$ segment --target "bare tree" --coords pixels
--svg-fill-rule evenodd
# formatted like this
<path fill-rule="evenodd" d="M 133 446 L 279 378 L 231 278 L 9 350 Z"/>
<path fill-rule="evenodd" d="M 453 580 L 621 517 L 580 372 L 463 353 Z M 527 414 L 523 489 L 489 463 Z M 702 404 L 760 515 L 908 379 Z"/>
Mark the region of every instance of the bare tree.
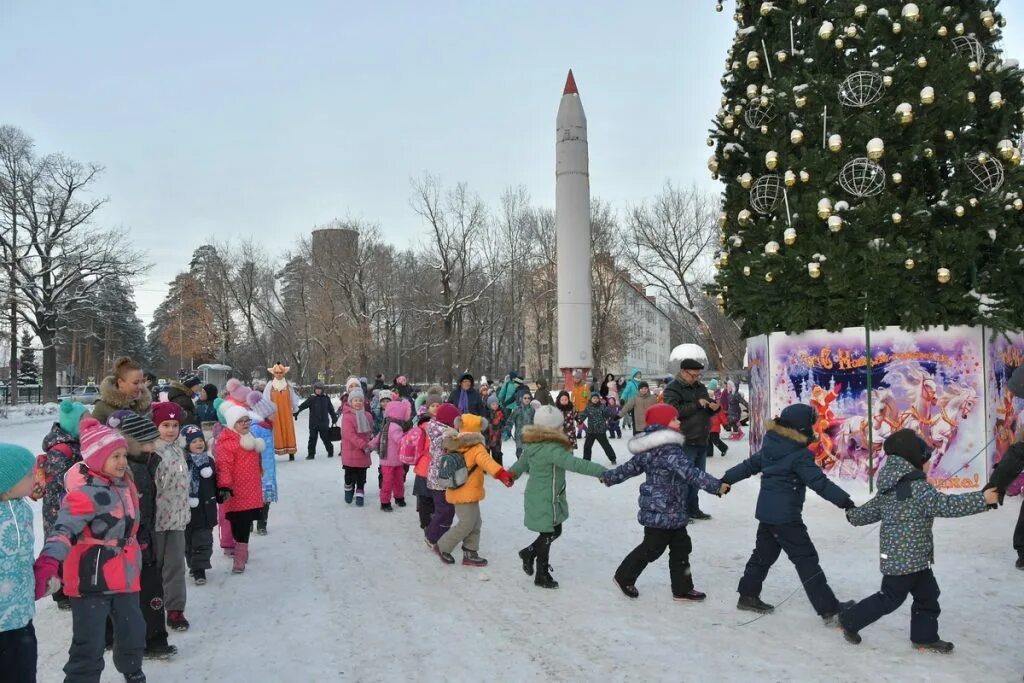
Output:
<path fill-rule="evenodd" d="M 632 209 L 628 219 L 629 261 L 631 267 L 670 304 L 681 310 L 700 330 L 706 346 L 719 368 L 724 367 L 725 355 L 718 337 L 712 328 L 702 304 L 704 286 L 710 281 L 710 256 L 717 236 L 716 217 L 719 205 L 715 198 L 694 188 L 684 190 L 674 186 L 669 181 L 655 198 Z"/>
<path fill-rule="evenodd" d="M 592 350 L 594 369 L 601 369 L 624 356 L 632 341 L 629 334 L 630 326 L 622 306 L 622 287 L 629 284 L 628 275 L 624 271 L 625 244 L 615 215 L 610 205 L 595 197 L 591 204 L 591 236 L 594 259 L 591 275 L 592 297 Z"/>

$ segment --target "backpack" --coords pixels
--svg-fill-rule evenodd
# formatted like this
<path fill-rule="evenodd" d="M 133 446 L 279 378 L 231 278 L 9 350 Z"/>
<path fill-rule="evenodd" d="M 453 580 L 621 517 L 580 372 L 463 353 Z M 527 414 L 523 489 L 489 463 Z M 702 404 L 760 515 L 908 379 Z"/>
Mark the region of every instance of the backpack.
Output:
<path fill-rule="evenodd" d="M 55 477 L 51 475 L 47 475 L 44 468 L 47 456 L 47 453 L 43 453 L 36 456 L 36 461 L 34 471 L 34 484 L 30 496 L 30 500 L 37 501 L 43 498 L 47 486 L 54 481 Z M 73 457 L 73 452 L 67 444 L 63 443 L 57 443 L 52 448 L 60 451 L 70 461 Z"/>
<path fill-rule="evenodd" d="M 398 455 L 400 462 L 404 465 L 415 465 L 420 455 L 420 446 L 422 442 L 423 434 L 421 427 L 415 427 L 408 430 L 402 437 L 399 447 Z"/>
<path fill-rule="evenodd" d="M 470 475 L 477 469 L 476 465 L 468 469 L 463 454 L 458 452 L 446 452 L 439 458 L 437 485 L 444 489 L 450 490 L 459 488 L 467 482 Z"/>

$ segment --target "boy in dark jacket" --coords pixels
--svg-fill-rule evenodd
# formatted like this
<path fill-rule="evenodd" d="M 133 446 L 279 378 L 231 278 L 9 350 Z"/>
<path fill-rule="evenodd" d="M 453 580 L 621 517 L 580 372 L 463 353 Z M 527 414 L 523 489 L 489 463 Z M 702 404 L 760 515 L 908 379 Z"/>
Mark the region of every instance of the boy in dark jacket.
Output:
<path fill-rule="evenodd" d="M 215 403 L 218 397 L 218 388 L 212 384 L 206 384 L 200 389 L 199 400 L 195 402 L 196 412 L 196 419 L 199 426 L 207 429 L 211 429 L 214 424 L 218 422 Z"/>
<path fill-rule="evenodd" d="M 711 494 L 720 495 L 728 492 L 729 486 L 696 468 L 683 452 L 684 437 L 679 433 L 680 425 L 676 409 L 663 403 L 650 407 L 645 416 L 647 429 L 630 440 L 628 446 L 634 457 L 616 469 L 605 472 L 599 479 L 609 487 L 643 473 L 647 479 L 640 489 L 638 521 L 644 528 L 644 540 L 622 561 L 613 579 L 627 597 L 636 598 L 640 595 L 634 584 L 647 565 L 657 560 L 668 547 L 671 584 L 674 599 L 678 601 L 703 601 L 707 595 L 694 589 L 689 560 L 692 544 L 686 529 L 689 520 L 687 508 L 688 489 L 695 485 Z"/>
<path fill-rule="evenodd" d="M 603 404 L 603 400 L 599 393 L 595 392 L 590 395 L 589 403 L 579 418 L 585 421 L 586 435 L 584 446 L 583 459 L 589 461 L 591 458 L 593 445 L 596 440 L 602 447 L 606 456 L 612 465 L 616 464 L 616 457 L 607 436 L 609 422 L 610 418 L 608 408 Z"/>
<path fill-rule="evenodd" d="M 840 621 L 846 640 L 854 644 L 862 642 L 859 631 L 900 607 L 910 594 L 914 598 L 911 610 L 911 643 L 917 650 L 951 653 L 954 643 L 940 640 L 938 635 L 939 597 L 940 591 L 931 568 L 934 558 L 932 527 L 934 517 L 961 517 L 980 513 L 997 504 L 999 494 L 995 489 L 956 495 L 946 495 L 939 492 L 929 483 L 923 469 L 931 454 L 925 442 L 913 431 L 905 429 L 896 432 L 885 441 L 884 448 L 888 456 L 878 478 L 878 494 L 863 507 L 847 510 L 847 518 L 855 527 L 881 522 L 880 539 L 880 566 L 883 577 L 880 591 L 843 611 Z"/>
<path fill-rule="evenodd" d="M 318 438 L 322 441 L 330 458 L 334 456 L 333 444 L 330 438 L 329 429 L 337 424 L 338 417 L 330 397 L 326 395 L 322 384 L 318 382 L 313 384 L 314 392 L 298 406 L 293 416 L 296 420 L 299 414 L 309 408 L 309 437 L 307 447 L 307 461 L 315 458 L 316 447 Z"/>
<path fill-rule="evenodd" d="M 794 564 L 810 601 L 816 612 L 828 623 L 833 623 L 842 607 L 829 586 L 812 541 L 802 520 L 802 511 L 807 487 L 839 508 L 850 509 L 854 504 L 848 493 L 830 481 L 814 461 L 814 456 L 807 447 L 813 440 L 814 408 L 803 404 L 794 404 L 783 410 L 780 417 L 769 424 L 762 449 L 743 462 L 727 471 L 721 480 L 731 485 L 761 472 L 761 486 L 755 515 L 759 522 L 755 547 L 738 587 L 739 596 L 738 608 L 764 614 L 773 612 L 775 607 L 760 600 L 762 585 L 771 568 L 783 550 Z"/>
<path fill-rule="evenodd" d="M 213 530 L 218 521 L 215 461 L 208 451 L 204 435 L 201 429 L 192 425 L 182 428 L 181 435 L 185 442 L 185 456 L 189 474 L 189 493 L 190 519 L 185 531 L 185 545 L 186 561 L 191 575 L 196 585 L 206 585 L 206 571 L 210 569 L 213 549 Z"/>

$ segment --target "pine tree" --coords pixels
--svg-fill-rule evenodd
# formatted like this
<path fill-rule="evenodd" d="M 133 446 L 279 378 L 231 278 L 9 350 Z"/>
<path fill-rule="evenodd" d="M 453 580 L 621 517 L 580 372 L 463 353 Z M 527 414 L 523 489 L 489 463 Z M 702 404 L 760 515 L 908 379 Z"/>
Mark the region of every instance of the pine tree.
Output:
<path fill-rule="evenodd" d="M 30 331 L 26 330 L 22 332 L 21 343 L 21 349 L 19 357 L 18 380 L 18 385 L 29 385 L 36 386 L 40 384 L 39 375 L 39 369 L 36 363 L 36 353 L 32 346 L 33 338 Z"/>
<path fill-rule="evenodd" d="M 708 144 L 716 148 L 708 167 L 725 185 L 721 222 L 723 250 L 716 262 L 720 274 L 711 290 L 732 317 L 742 320 L 747 334 L 867 325 L 873 328 L 894 324 L 910 330 L 929 325 L 984 324 L 1001 329 L 1019 327 L 1024 319 L 1024 196 L 1021 192 L 1022 72 L 1015 62 L 1003 59 L 998 43 L 1005 21 L 998 11 L 999 0 L 921 0 L 917 2 L 849 0 L 737 0 L 737 30 L 723 79 L 724 97 Z"/>

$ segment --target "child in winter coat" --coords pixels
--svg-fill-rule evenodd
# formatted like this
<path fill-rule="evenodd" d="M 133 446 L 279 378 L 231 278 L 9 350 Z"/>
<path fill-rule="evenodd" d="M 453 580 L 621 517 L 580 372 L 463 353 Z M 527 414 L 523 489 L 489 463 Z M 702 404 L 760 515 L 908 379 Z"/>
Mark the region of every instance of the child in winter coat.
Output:
<path fill-rule="evenodd" d="M 521 395 L 519 403 L 513 410 L 509 419 L 512 425 L 516 446 L 516 455 L 517 459 L 521 457 L 524 449 L 523 441 L 524 429 L 528 426 L 534 424 L 535 414 L 535 410 L 532 397 L 529 392 L 525 392 Z"/>
<path fill-rule="evenodd" d="M 484 471 L 498 479 L 507 487 L 512 486 L 513 476 L 491 457 L 484 446 L 483 419 L 476 415 L 465 413 L 455 422 L 459 432 L 454 435 L 449 434 L 444 440 L 444 447 L 447 452 L 457 452 L 462 453 L 469 476 L 464 485 L 445 491 L 446 501 L 454 507 L 458 522 L 447 531 L 437 542 L 437 550 L 443 563 L 454 564 L 455 560 L 452 553 L 457 545 L 462 544 L 464 566 L 484 567 L 488 561 L 478 554 L 481 528 L 480 502 L 485 498 L 484 481 Z"/>
<path fill-rule="evenodd" d="M 634 457 L 620 466 L 601 475 L 601 481 L 609 487 L 641 474 L 646 474 L 646 482 L 640 488 L 638 521 L 644 528 L 644 539 L 621 563 L 613 578 L 626 596 L 634 599 L 640 596 L 634 584 L 648 564 L 656 560 L 668 549 L 671 586 L 674 599 L 678 601 L 703 601 L 707 595 L 694 589 L 689 559 L 693 545 L 686 529 L 688 523 L 687 500 L 689 486 L 698 486 L 709 493 L 721 496 L 729 491 L 727 485 L 695 467 L 685 455 L 682 446 L 686 442 L 679 432 L 680 426 L 677 410 L 667 405 L 655 405 L 645 413 L 646 430 L 629 440 L 628 447 Z"/>
<path fill-rule="evenodd" d="M 351 505 L 354 497 L 357 507 L 363 507 L 364 501 L 367 469 L 371 466 L 370 442 L 373 437 L 373 418 L 369 411 L 365 410 L 364 394 L 361 389 L 352 389 L 348 394 L 347 404 L 343 407 L 342 428 L 342 459 L 345 481 L 345 502 Z"/>
<path fill-rule="evenodd" d="M 262 456 L 266 443 L 250 434 L 251 418 L 245 407 L 232 403 L 226 403 L 222 408 L 226 427 L 217 438 L 215 450 L 217 462 L 216 474 L 218 490 L 218 500 L 223 503 L 226 519 L 230 525 L 235 544 L 232 573 L 241 574 L 245 571 L 249 554 L 249 542 L 252 526 L 259 518 L 263 509 Z"/>
<path fill-rule="evenodd" d="M 404 479 L 405 472 L 399 456 L 399 451 L 404 433 L 412 427 L 410 420 L 411 414 L 411 402 L 402 399 L 394 400 L 389 399 L 384 407 L 384 422 L 380 433 L 371 443 L 371 448 L 379 453 L 382 473 L 382 480 L 380 490 L 381 511 L 393 511 L 391 504 L 392 496 L 399 507 L 406 507 Z"/>
<path fill-rule="evenodd" d="M 273 434 L 273 421 L 278 409 L 274 402 L 264 397 L 262 393 L 254 390 L 250 392 L 247 398 L 251 419 L 250 432 L 254 438 L 264 441 L 264 448 L 261 454 L 262 486 L 263 492 L 263 506 L 256 524 L 257 535 L 266 536 L 270 505 L 278 501 L 278 489 L 276 473 L 276 455 Z"/>
<path fill-rule="evenodd" d="M 721 410 L 711 417 L 709 441 L 707 448 L 707 458 L 712 457 L 716 447 L 720 452 L 722 457 L 724 457 L 729 447 L 721 440 L 721 431 L 726 422 L 725 412 Z"/>
<path fill-rule="evenodd" d="M 427 476 L 429 472 L 430 456 L 429 441 L 426 434 L 426 426 L 434 416 L 440 406 L 440 396 L 429 396 L 429 403 L 421 406 L 417 411 L 416 425 L 410 430 L 416 437 L 416 452 L 415 461 L 413 465 L 414 479 L 413 493 L 416 497 L 416 509 L 418 514 L 420 529 L 425 531 L 429 524 L 433 511 L 433 496 L 427 485 Z M 408 432 L 403 438 L 403 442 L 410 437 Z"/>
<path fill-rule="evenodd" d="M 157 450 L 160 460 L 156 473 L 156 515 L 154 541 L 157 562 L 161 569 L 168 626 L 175 631 L 188 631 L 189 623 L 184 614 L 186 603 L 186 555 L 185 530 L 191 518 L 188 497 L 190 477 L 186 459 L 179 444 L 180 428 L 183 417 L 182 407 L 174 403 L 166 402 L 153 404 L 152 409 L 153 421 L 160 434 Z"/>
<path fill-rule="evenodd" d="M 212 384 L 207 384 L 199 389 L 199 400 L 195 401 L 196 413 L 196 419 L 200 427 L 205 431 L 209 431 L 218 420 L 214 403 L 218 397 L 218 388 Z"/>
<path fill-rule="evenodd" d="M 533 425 L 526 426 L 522 437 L 525 445 L 523 454 L 509 470 L 517 478 L 529 473 L 524 499 L 525 526 L 539 535 L 534 542 L 519 552 L 526 575 L 534 575 L 536 565 L 535 585 L 549 589 L 557 589 L 558 583 L 552 578 L 549 557 L 551 544 L 561 535 L 562 525 L 569 517 L 565 472 L 567 470 L 599 478 L 605 471 L 605 467 L 573 457 L 570 444 L 562 429 L 562 414 L 552 406 L 544 406 L 536 411 Z"/>
<path fill-rule="evenodd" d="M 742 412 L 744 408 L 749 409 L 749 405 L 747 401 L 738 390 L 733 383 L 729 382 L 727 391 L 729 398 L 726 417 L 728 428 L 732 433 L 732 439 L 737 440 L 742 439 L 744 435 L 741 425 L 742 419 Z"/>
<path fill-rule="evenodd" d="M 954 649 L 953 643 L 941 640 L 938 633 L 939 599 L 940 591 L 931 567 L 934 562 L 933 521 L 935 517 L 962 517 L 980 513 L 997 505 L 999 494 L 995 489 L 956 495 L 942 494 L 929 483 L 923 469 L 931 454 L 927 445 L 914 431 L 903 429 L 894 433 L 884 443 L 887 460 L 878 477 L 878 494 L 865 505 L 847 510 L 847 518 L 853 526 L 860 526 L 881 522 L 880 539 L 880 566 L 883 577 L 880 591 L 843 611 L 839 618 L 846 640 L 856 645 L 861 642 L 860 631 L 882 617 L 895 611 L 912 595 L 910 640 L 917 650 L 949 653 Z"/>
<path fill-rule="evenodd" d="M 769 424 L 762 449 L 743 462 L 727 471 L 721 481 L 731 485 L 761 472 L 761 485 L 755 515 L 759 522 L 755 547 L 738 587 L 738 609 L 768 614 L 775 608 L 759 599 L 763 583 L 770 569 L 783 550 L 794 564 L 812 606 L 827 624 L 832 624 L 843 607 L 833 592 L 819 563 L 818 555 L 801 516 L 807 487 L 839 508 L 848 509 L 854 506 L 849 494 L 829 480 L 816 463 L 808 447 L 814 440 L 813 424 L 816 418 L 814 409 L 805 404 L 794 404 L 784 409 L 779 418 Z"/>
<path fill-rule="evenodd" d="M 83 462 L 73 467 L 66 477 L 67 492 L 52 534 L 47 540 L 35 565 L 36 596 L 41 595 L 63 561 L 64 589 L 72 604 L 72 640 L 64 673 L 70 683 L 98 682 L 104 667 L 105 623 L 112 616 L 114 635 L 113 660 L 116 668 L 128 682 L 146 681 L 142 669 L 146 630 L 139 603 L 141 550 L 137 541 L 139 497 L 128 471 L 126 440 L 115 431 L 87 417 L 79 426 Z"/>
<path fill-rule="evenodd" d="M 620 407 L 616 396 L 609 395 L 606 400 L 606 406 L 608 414 L 608 434 L 609 438 L 621 438 L 622 435 L 620 421 Z"/>
<path fill-rule="evenodd" d="M 425 535 L 426 543 L 436 550 L 436 546 L 440 539 L 451 527 L 455 513 L 455 507 L 447 501 L 445 489 L 438 483 L 440 460 L 446 451 L 445 438 L 459 434 L 454 428 L 460 413 L 452 403 L 444 403 L 439 406 L 434 417 L 427 425 L 425 430 L 429 446 L 429 460 L 427 468 L 427 487 L 433 499 L 433 511 Z"/>
<path fill-rule="evenodd" d="M 42 598 L 48 589 L 45 582 L 37 588 L 33 572 L 34 532 L 32 510 L 25 498 L 31 494 L 35 481 L 35 457 L 27 449 L 11 444 L 0 444 L 0 569 L 4 586 L 0 594 L 0 677 L 18 683 L 36 681 L 37 641 L 33 623 L 35 611 L 35 600 Z"/>
<path fill-rule="evenodd" d="M 502 441 L 506 427 L 506 413 L 496 394 L 492 394 L 488 396 L 489 421 L 486 436 L 486 446 L 492 458 L 500 465 L 503 463 L 502 448 Z"/>
<path fill-rule="evenodd" d="M 587 408 L 591 398 L 591 393 L 590 386 L 584 382 L 582 375 L 576 373 L 574 386 L 571 392 L 571 400 L 576 413 L 577 425 L 577 438 L 583 437 L 585 433 L 583 422 L 583 414 Z"/>
<path fill-rule="evenodd" d="M 215 461 L 207 451 L 205 437 L 201 429 L 192 425 L 182 428 L 181 435 L 185 443 L 185 452 L 190 479 L 189 492 L 190 520 L 185 530 L 185 549 L 186 561 L 190 574 L 196 585 L 206 585 L 206 571 L 212 569 L 211 560 L 213 549 L 213 530 L 218 521 L 216 496 L 217 492 Z"/>
<path fill-rule="evenodd" d="M 637 385 L 636 393 L 627 400 L 625 391 L 622 395 L 623 404 L 620 415 L 623 419 L 630 418 L 634 433 L 642 432 L 647 428 L 643 418 L 650 407 L 658 403 L 658 398 L 652 394 L 647 381 L 639 381 Z"/>
<path fill-rule="evenodd" d="M 42 494 L 42 514 L 44 537 L 48 537 L 52 532 L 65 493 L 64 476 L 73 465 L 81 460 L 79 438 L 79 424 L 82 418 L 89 415 L 89 410 L 84 404 L 70 401 L 60 401 L 58 412 L 58 419 L 44 439 L 42 445 L 45 455 L 40 468 L 45 484 Z M 70 602 L 61 588 L 52 595 L 60 610 L 70 610 Z"/>
<path fill-rule="evenodd" d="M 165 610 L 163 581 L 154 543 L 157 498 L 155 480 L 161 457 L 155 453 L 160 437 L 159 432 L 152 421 L 130 410 L 120 410 L 109 416 L 108 426 L 117 430 L 125 440 L 128 454 L 127 458 L 132 481 L 139 495 L 137 540 L 141 551 L 140 590 L 138 598 L 145 625 L 145 659 L 169 659 L 177 654 L 177 647 L 169 644 Z M 107 647 L 113 643 L 112 623 L 108 622 Z"/>
<path fill-rule="evenodd" d="M 569 439 L 573 450 L 577 449 L 577 413 L 574 407 L 569 393 L 563 390 L 557 395 L 555 405 L 560 410 L 563 416 L 563 429 Z"/>
<path fill-rule="evenodd" d="M 584 445 L 583 460 L 591 461 L 592 448 L 595 440 L 601 445 L 606 456 L 613 466 L 616 462 L 616 457 L 607 437 L 608 425 L 608 411 L 602 400 L 600 394 L 595 393 L 590 396 L 589 404 L 581 415 L 586 427 L 586 437 Z"/>

